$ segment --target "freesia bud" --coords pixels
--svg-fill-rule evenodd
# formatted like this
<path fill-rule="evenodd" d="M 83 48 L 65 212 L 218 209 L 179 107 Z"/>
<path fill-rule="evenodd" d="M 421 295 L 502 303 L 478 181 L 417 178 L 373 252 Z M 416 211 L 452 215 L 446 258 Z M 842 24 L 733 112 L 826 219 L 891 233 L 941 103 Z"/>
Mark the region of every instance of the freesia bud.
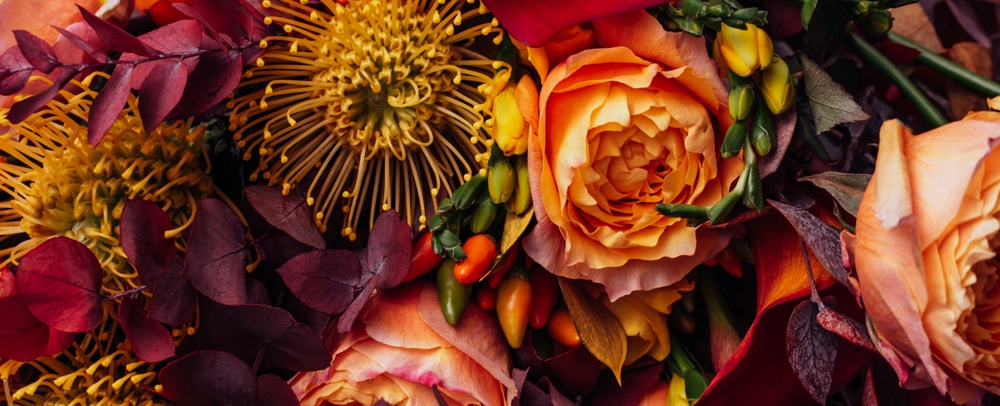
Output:
<path fill-rule="evenodd" d="M 753 120 L 753 124 L 750 130 L 750 138 L 753 147 L 758 156 L 765 156 L 769 154 L 776 142 L 776 139 L 773 121 L 769 112 L 763 109 L 757 109 Z"/>
<path fill-rule="evenodd" d="M 685 383 L 684 378 L 677 374 L 673 374 L 671 380 L 668 395 L 667 406 L 688 406 L 689 402 L 686 395 Z"/>
<path fill-rule="evenodd" d="M 755 98 L 753 87 L 739 87 L 731 90 L 729 94 L 729 109 L 731 118 L 735 120 L 743 120 L 749 115 L 753 107 Z"/>
<path fill-rule="evenodd" d="M 872 35 L 882 35 L 891 30 L 893 22 L 893 17 L 889 11 L 882 9 L 873 9 L 865 21 L 865 27 L 867 32 Z"/>
<path fill-rule="evenodd" d="M 791 81 L 789 66 L 780 58 L 774 55 L 770 66 L 762 72 L 762 78 L 760 84 L 761 91 L 766 105 L 771 112 L 776 115 L 786 111 L 791 105 L 794 100 L 794 87 Z"/>
<path fill-rule="evenodd" d="M 493 203 L 498 204 L 502 204 L 509 200 L 514 192 L 516 179 L 514 169 L 508 158 L 494 148 L 490 158 L 487 178 L 488 184 L 489 195 Z"/>
<path fill-rule="evenodd" d="M 494 100 L 492 114 L 495 121 L 494 138 L 497 144 L 505 155 L 524 153 L 527 149 L 526 122 L 517 106 L 516 97 L 516 86 L 507 86 Z"/>
<path fill-rule="evenodd" d="M 727 131 L 721 147 L 721 156 L 724 158 L 730 158 L 738 155 L 746 139 L 747 129 L 745 121 L 738 121 L 733 123 Z"/>
<path fill-rule="evenodd" d="M 719 52 L 730 70 L 742 77 L 747 77 L 759 69 L 766 68 L 770 65 L 773 52 L 773 45 L 769 36 L 762 30 L 752 24 L 747 24 L 746 30 L 742 30 L 723 24 L 717 40 L 719 44 Z"/>

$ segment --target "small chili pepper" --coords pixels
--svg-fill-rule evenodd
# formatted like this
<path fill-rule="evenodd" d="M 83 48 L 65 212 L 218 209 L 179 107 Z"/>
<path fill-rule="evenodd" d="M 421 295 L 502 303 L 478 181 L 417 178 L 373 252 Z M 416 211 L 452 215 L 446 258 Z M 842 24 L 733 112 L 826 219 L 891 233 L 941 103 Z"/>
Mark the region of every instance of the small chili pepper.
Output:
<path fill-rule="evenodd" d="M 569 313 L 566 309 L 559 308 L 554 310 L 547 324 L 547 330 L 554 341 L 566 347 L 573 348 L 577 347 L 581 345 L 581 339 L 573 321 Z"/>
<path fill-rule="evenodd" d="M 498 290 L 487 285 L 482 285 L 477 292 L 476 299 L 477 306 L 484 311 L 492 311 L 496 310 Z"/>
<path fill-rule="evenodd" d="M 511 348 L 519 348 L 522 344 L 532 305 L 532 289 L 527 271 L 516 265 L 510 272 L 509 277 L 502 282 L 498 290 L 497 305 L 496 311 L 501 328 Z"/>
<path fill-rule="evenodd" d="M 496 253 L 496 245 L 491 237 L 486 234 L 478 234 L 469 238 L 463 243 L 462 248 L 468 257 L 454 266 L 454 275 L 455 279 L 462 283 L 469 284 L 476 282 L 483 278 L 491 267 Z"/>
<path fill-rule="evenodd" d="M 437 278 L 437 284 L 439 300 L 445 320 L 451 325 L 456 325 L 458 322 L 467 305 L 472 292 L 472 285 L 462 284 L 455 279 L 453 271 L 454 261 L 448 258 L 442 262 L 438 269 Z"/>
<path fill-rule="evenodd" d="M 549 320 L 559 295 L 559 289 L 558 282 L 555 276 L 547 271 L 542 266 L 535 264 L 530 271 L 532 294 L 532 307 L 529 322 L 532 328 L 537 329 L 543 328 Z"/>
<path fill-rule="evenodd" d="M 422 275 L 439 266 L 444 258 L 434 253 L 432 245 L 432 233 L 426 232 L 417 239 L 412 248 L 411 265 L 409 272 L 402 282 L 408 282 Z"/>
<path fill-rule="evenodd" d="M 497 289 L 508 272 L 514 265 L 517 261 L 520 250 L 520 242 L 518 239 L 510 249 L 506 261 L 500 265 L 500 267 L 495 270 L 488 276 L 487 281 L 490 287 L 494 289 Z"/>

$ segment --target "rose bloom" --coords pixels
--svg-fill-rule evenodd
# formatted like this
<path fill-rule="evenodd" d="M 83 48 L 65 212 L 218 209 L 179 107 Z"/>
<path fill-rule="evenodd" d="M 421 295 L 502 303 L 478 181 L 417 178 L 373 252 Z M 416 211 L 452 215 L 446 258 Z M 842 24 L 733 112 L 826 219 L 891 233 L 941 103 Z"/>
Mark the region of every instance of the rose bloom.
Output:
<path fill-rule="evenodd" d="M 553 274 L 576 279 L 587 279 L 604 285 L 612 301 L 633 291 L 653 289 L 673 284 L 729 241 L 715 229 L 688 227 L 684 219 L 663 216 L 654 209 L 657 203 L 681 203 L 707 206 L 715 204 L 730 188 L 743 166 L 740 158 L 721 160 L 718 146 L 731 123 L 725 102 L 727 93 L 714 62 L 706 52 L 704 40 L 682 33 L 665 32 L 653 17 L 642 11 L 592 21 L 593 30 L 570 27 L 541 49 L 528 49 L 529 58 L 541 75 L 542 85 L 538 100 L 520 93 L 518 102 L 532 127 L 528 145 L 531 191 L 538 224 L 523 243 L 528 254 Z"/>
<path fill-rule="evenodd" d="M 444 320 L 435 287 L 422 281 L 415 281 L 393 290 L 381 292 L 375 297 L 366 313 L 356 321 L 351 331 L 336 338 L 330 347 L 333 354 L 331 366 L 326 370 L 302 373 L 293 378 L 290 383 L 303 405 L 371 405 L 381 399 L 393 405 L 437 405 L 432 387 L 436 385 L 449 405 L 507 405 L 515 393 L 513 381 L 510 377 L 511 360 L 509 350 L 496 318 L 487 314 L 474 305 L 468 305 L 457 326 L 451 326 Z"/>
<path fill-rule="evenodd" d="M 882 125 L 876 169 L 862 200 L 857 218 L 855 259 L 861 294 L 872 323 L 881 352 L 895 367 L 901 383 L 913 389 L 934 385 L 942 393 L 949 392 L 959 404 L 970 400 L 979 387 L 1000 394 L 1000 369 L 997 362 L 1000 348 L 1000 290 L 996 290 L 1000 221 L 1000 155 L 994 148 L 1000 135 L 1000 112 L 972 113 L 964 119 L 916 136 L 895 120 Z"/>

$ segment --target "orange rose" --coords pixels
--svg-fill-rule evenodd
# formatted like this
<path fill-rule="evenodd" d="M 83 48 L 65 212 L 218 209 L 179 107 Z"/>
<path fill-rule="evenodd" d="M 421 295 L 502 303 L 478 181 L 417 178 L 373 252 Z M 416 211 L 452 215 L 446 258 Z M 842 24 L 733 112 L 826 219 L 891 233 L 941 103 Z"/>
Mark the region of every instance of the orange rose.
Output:
<path fill-rule="evenodd" d="M 352 331 L 339 337 L 331 348 L 333 359 L 329 369 L 299 374 L 290 383 L 303 405 L 370 405 L 381 399 L 393 405 L 418 405 L 437 404 L 432 388 L 436 385 L 449 405 L 505 405 L 514 397 L 514 381 L 509 377 L 511 361 L 509 351 L 496 319 L 474 306 L 468 306 L 458 325 L 452 327 L 443 318 L 436 290 L 432 284 L 417 281 L 390 291 L 380 292 L 373 300 L 367 313 L 356 322 Z"/>
<path fill-rule="evenodd" d="M 933 384 L 942 393 L 949 392 L 959 404 L 969 400 L 979 387 L 1000 394 L 1000 370 L 996 364 L 1000 352 L 1000 293 L 995 255 L 1000 227 L 1000 155 L 994 148 L 1000 138 L 1000 112 L 973 113 L 965 119 L 916 136 L 895 120 L 883 123 L 875 173 L 862 199 L 857 220 L 855 258 L 861 293 L 883 354 L 896 368 L 901 383 L 913 389 Z"/>
<path fill-rule="evenodd" d="M 676 282 L 726 242 L 715 229 L 687 227 L 686 220 L 662 216 L 653 207 L 658 203 L 682 203 L 706 206 L 714 204 L 727 192 L 743 166 L 739 158 L 722 161 L 717 147 L 731 123 L 725 102 L 726 92 L 715 64 L 706 52 L 704 39 L 665 31 L 653 17 L 641 11 L 592 21 L 597 47 L 567 51 L 574 44 L 588 44 L 586 30 L 574 29 L 583 40 L 561 39 L 558 50 L 528 50 L 532 62 L 540 71 L 542 87 L 537 103 L 520 101 L 525 118 L 535 114 L 528 149 L 532 197 L 538 224 L 522 244 L 529 255 L 555 275 L 594 281 L 604 285 L 613 301 L 635 290 L 651 290 Z M 564 62 L 547 60 L 554 55 L 569 55 Z"/>

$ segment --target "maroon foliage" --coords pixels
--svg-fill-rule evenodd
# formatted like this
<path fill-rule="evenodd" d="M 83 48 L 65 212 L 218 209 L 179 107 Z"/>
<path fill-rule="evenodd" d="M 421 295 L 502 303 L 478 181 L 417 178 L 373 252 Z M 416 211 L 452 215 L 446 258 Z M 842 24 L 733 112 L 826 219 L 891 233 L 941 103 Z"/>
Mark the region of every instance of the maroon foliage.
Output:
<path fill-rule="evenodd" d="M 259 185 L 245 188 L 244 193 L 247 200 L 254 209 L 271 225 L 299 241 L 317 249 L 324 249 L 326 244 L 313 219 L 312 209 L 301 196 L 294 195 L 284 196 L 280 190 L 274 187 Z"/>
<path fill-rule="evenodd" d="M 66 237 L 57 237 L 48 240 L 31 250 L 21 259 L 17 272 L 17 282 L 25 304 L 37 318 L 49 326 L 58 330 L 68 332 L 84 332 L 95 329 L 100 323 L 102 315 L 99 290 L 101 286 L 103 271 L 95 256 L 87 247 L 76 241 Z"/>
<path fill-rule="evenodd" d="M 120 28 L 98 17 L 87 10 L 84 7 L 77 5 L 85 21 L 90 27 L 94 29 L 98 36 L 109 49 L 126 53 L 133 53 L 142 56 L 150 57 L 157 54 L 156 50 L 150 48 L 137 38 L 129 34 Z"/>
<path fill-rule="evenodd" d="M 138 273 L 142 282 L 152 289 L 161 270 L 176 253 L 173 238 L 165 238 L 165 233 L 173 227 L 172 223 L 163 210 L 153 202 L 140 199 L 126 199 L 122 211 L 120 219 L 120 245 Z"/>
<path fill-rule="evenodd" d="M 295 406 L 299 405 L 298 399 L 293 391 L 285 381 L 275 375 L 267 374 L 265 375 L 257 376 L 259 392 L 257 401 L 255 406 Z"/>
<path fill-rule="evenodd" d="M 137 357 L 146 362 L 159 362 L 174 356 L 175 352 L 174 342 L 170 332 L 161 324 L 155 320 L 146 317 L 145 311 L 136 299 L 128 296 L 122 299 L 119 309 L 119 321 L 126 337 L 128 338 L 132 348 Z"/>
<path fill-rule="evenodd" d="M 244 362 L 228 352 L 206 350 L 194 352 L 163 367 L 158 376 L 163 386 L 160 394 L 178 404 L 192 406 L 230 405 L 235 406 L 253 405 L 258 399 L 258 380 L 251 368 Z"/>
<path fill-rule="evenodd" d="M 25 30 L 14 30 L 13 34 L 25 60 L 43 73 L 50 74 L 59 63 L 52 48 L 47 42 Z"/>
<path fill-rule="evenodd" d="M 873 352 L 877 352 L 867 330 L 861 323 L 842 314 L 828 307 L 824 307 L 819 312 L 816 318 L 818 323 L 825 329 L 842 337 L 854 344 Z"/>
<path fill-rule="evenodd" d="M 342 334 L 348 332 L 351 328 L 355 321 L 371 298 L 376 286 L 380 279 L 380 275 L 375 275 L 366 282 L 359 294 L 339 318 L 337 325 L 337 331 Z"/>
<path fill-rule="evenodd" d="M 771 200 L 768 200 L 774 208 L 778 210 L 792 225 L 826 270 L 840 283 L 856 294 L 856 288 L 849 280 L 848 272 L 843 263 L 840 246 L 840 233 L 807 211 L 796 207 Z"/>
<path fill-rule="evenodd" d="M 167 119 L 177 119 L 196 115 L 218 104 L 231 94 L 238 84 L 243 72 L 243 61 L 236 49 L 225 52 L 214 52 L 203 54 L 199 59 L 197 66 L 188 76 L 188 81 L 180 101 L 174 109 L 167 117 Z"/>
<path fill-rule="evenodd" d="M 15 295 L 0 298 L 0 308 L 4 314 L 0 321 L 0 358 L 8 358 L 23 362 L 29 362 L 42 355 L 48 341 L 49 327 L 44 324 L 33 315 L 25 304 L 21 295 Z"/>
<path fill-rule="evenodd" d="M 88 124 L 88 142 L 95 147 L 101 140 L 117 119 L 129 97 L 131 88 L 133 68 L 132 64 L 119 64 L 115 68 L 109 80 L 97 95 L 91 108 Z"/>
<path fill-rule="evenodd" d="M 18 46 L 13 46 L 5 51 L 0 57 L 0 95 L 11 95 L 22 89 L 26 84 L 32 73 L 33 67 L 25 58 Z"/>
<path fill-rule="evenodd" d="M 178 255 L 174 255 L 168 263 L 160 272 L 152 285 L 146 285 L 153 293 L 150 303 L 148 317 L 168 325 L 177 326 L 185 323 L 193 317 L 196 305 L 196 292 L 187 279 L 181 276 L 184 266 L 184 260 Z"/>
<path fill-rule="evenodd" d="M 283 265 L 277 271 L 293 294 L 305 305 L 318 311 L 328 314 L 338 314 L 346 310 L 354 299 L 354 290 L 361 277 L 361 270 L 359 262 L 354 254 L 345 250 L 319 250 L 298 255 Z"/>
<path fill-rule="evenodd" d="M 644 358 L 622 371 L 621 385 L 609 370 L 602 371 L 601 377 L 596 386 L 586 399 L 586 404 L 593 405 L 636 405 L 647 390 L 657 383 L 665 364 L 661 362 L 657 362 L 650 358 Z"/>
<path fill-rule="evenodd" d="M 408 273 L 411 259 L 412 239 L 410 233 L 410 227 L 395 210 L 389 210 L 380 215 L 373 226 L 368 242 L 364 267 L 366 273 L 377 274 L 381 276 L 377 286 L 380 290 L 390 289 L 400 284 Z"/>
<path fill-rule="evenodd" d="M 246 258 L 244 252 L 244 228 L 238 217 L 228 205 L 220 200 L 210 198 L 199 201 L 197 205 L 197 214 L 191 227 L 191 235 L 188 244 L 183 274 L 197 290 L 214 301 L 227 305 L 246 304 Z"/>
<path fill-rule="evenodd" d="M 810 301 L 802 301 L 794 309 L 788 323 L 786 341 L 789 362 L 804 387 L 813 399 L 820 404 L 825 404 L 826 399 L 830 392 L 833 376 L 833 368 L 836 357 L 838 343 L 835 335 L 820 326 L 816 319 L 818 312 L 817 304 Z"/>
<path fill-rule="evenodd" d="M 105 63 L 108 59 L 107 55 L 99 51 L 91 44 L 84 39 L 78 36 L 72 32 L 56 26 L 51 26 L 56 30 L 65 38 L 76 47 L 81 50 L 96 61 L 100 63 Z"/>
<path fill-rule="evenodd" d="M 59 90 L 63 88 L 79 71 L 64 66 L 61 70 L 58 76 L 50 87 L 39 93 L 33 95 L 11 106 L 7 116 L 8 120 L 13 123 L 19 123 L 43 106 L 58 94 Z M 21 83 L 21 87 L 14 91 L 22 89 L 25 83 Z M 24 71 L 30 76 L 31 71 Z M 23 81 L 27 82 L 27 76 Z"/>
<path fill-rule="evenodd" d="M 225 306 L 216 312 L 213 317 L 215 331 L 221 348 L 233 353 L 245 361 L 263 369 L 274 366 L 299 371 L 314 370 L 326 368 L 332 359 L 319 338 L 307 325 L 297 323 L 287 311 L 275 307 L 262 305 Z"/>
<path fill-rule="evenodd" d="M 182 83 L 187 82 L 188 70 L 181 60 L 165 60 L 155 64 L 150 74 L 140 87 L 139 92 L 142 96 L 139 102 L 139 111 L 143 124 L 144 130 L 147 134 L 152 132 L 164 119 L 180 100 L 183 93 L 183 87 L 175 86 L 176 83 Z"/>

